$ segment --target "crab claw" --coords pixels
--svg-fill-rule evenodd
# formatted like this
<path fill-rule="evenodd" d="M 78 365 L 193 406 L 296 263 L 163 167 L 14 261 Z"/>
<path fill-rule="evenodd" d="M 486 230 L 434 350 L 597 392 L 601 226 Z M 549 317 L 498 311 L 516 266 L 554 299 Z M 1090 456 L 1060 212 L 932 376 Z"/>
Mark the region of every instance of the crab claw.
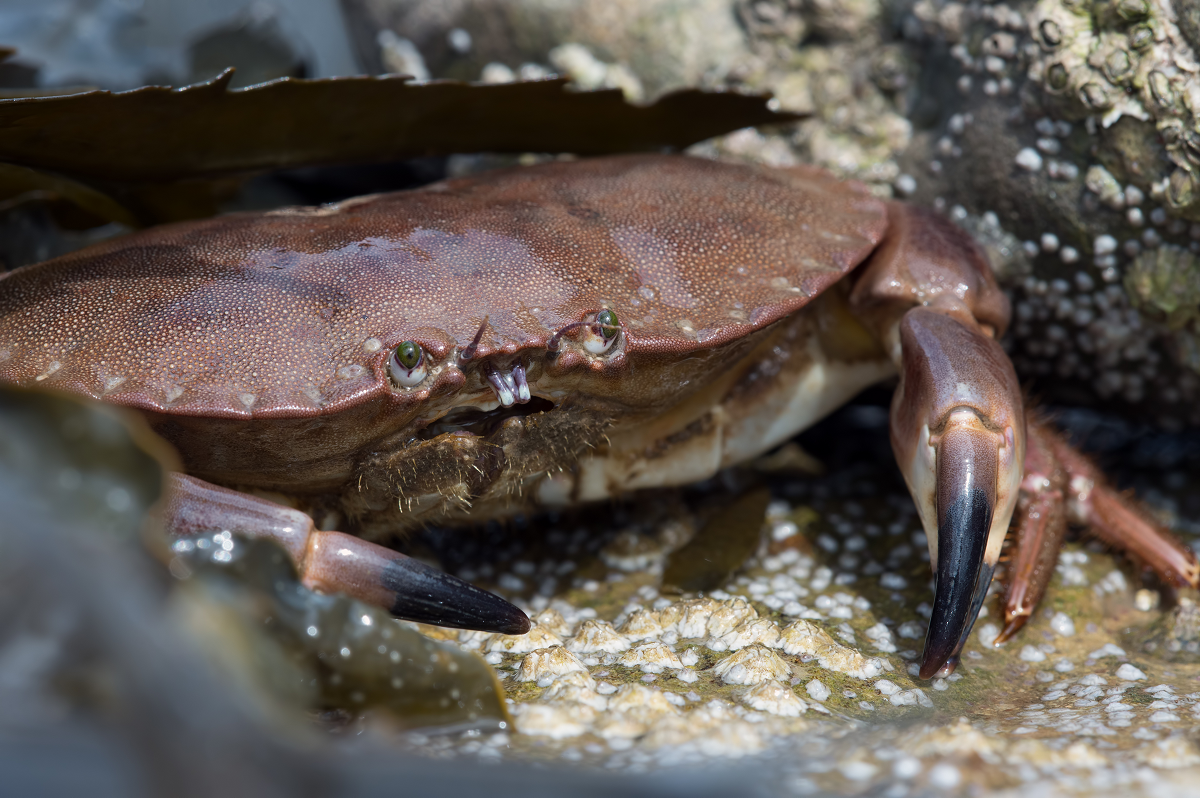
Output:
<path fill-rule="evenodd" d="M 307 555 L 303 562 L 302 582 L 309 588 L 329 592 L 343 592 L 386 609 L 397 618 L 436 625 L 506 634 L 525 634 L 530 628 L 530 620 L 521 610 L 498 596 L 400 553 L 344 533 L 313 530 L 310 534 Z"/>
<path fill-rule="evenodd" d="M 282 546 L 296 567 L 301 583 L 309 589 L 343 593 L 370 604 L 386 609 L 399 618 L 437 625 L 507 634 L 524 634 L 532 627 L 529 618 L 518 608 L 498 596 L 392 550 L 345 533 L 316 529 L 309 515 L 258 497 L 220 487 L 190 476 L 171 474 L 168 481 L 170 488 L 161 519 L 170 536 L 181 539 L 223 530 L 248 537 L 270 539 Z"/>
<path fill-rule="evenodd" d="M 987 429 L 980 418 L 970 408 L 952 411 L 938 442 L 930 444 L 936 448 L 936 550 L 931 540 L 931 559 L 935 566 L 935 596 L 920 673 L 923 678 L 930 678 L 954 659 L 963 645 L 988 590 L 996 559 L 987 562 L 986 556 L 997 497 L 998 448 L 994 433 Z"/>
<path fill-rule="evenodd" d="M 944 670 L 952 671 L 985 597 L 1018 496 L 1022 473 L 1025 433 L 1021 396 L 1014 371 L 999 345 L 970 319 L 925 308 L 914 308 L 900 321 L 901 383 L 892 402 L 891 443 L 926 530 L 935 577 L 935 598 L 920 671 L 921 678 L 930 678 Z"/>

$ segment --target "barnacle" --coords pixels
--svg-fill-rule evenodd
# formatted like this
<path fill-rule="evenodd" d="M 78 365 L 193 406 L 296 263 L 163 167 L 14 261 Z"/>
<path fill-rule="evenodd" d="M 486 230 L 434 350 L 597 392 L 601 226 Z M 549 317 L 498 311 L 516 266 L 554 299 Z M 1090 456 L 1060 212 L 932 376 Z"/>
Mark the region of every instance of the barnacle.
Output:
<path fill-rule="evenodd" d="M 1199 62 L 1195 45 L 1200 38 L 1200 13 L 1194 0 L 1178 0 L 1171 15 L 1158 4 L 1128 1 L 1119 3 L 1039 0 L 1030 17 L 1030 30 L 1039 47 L 1029 66 L 1029 76 L 1041 86 L 1050 107 L 1063 118 L 1075 120 L 1096 116 L 1106 129 L 1125 116 L 1152 124 L 1162 139 L 1171 165 L 1160 174 L 1139 175 L 1141 187 L 1163 196 L 1169 209 L 1178 216 L 1200 220 L 1200 190 L 1196 187 L 1200 159 L 1200 121 L 1190 97 Z"/>

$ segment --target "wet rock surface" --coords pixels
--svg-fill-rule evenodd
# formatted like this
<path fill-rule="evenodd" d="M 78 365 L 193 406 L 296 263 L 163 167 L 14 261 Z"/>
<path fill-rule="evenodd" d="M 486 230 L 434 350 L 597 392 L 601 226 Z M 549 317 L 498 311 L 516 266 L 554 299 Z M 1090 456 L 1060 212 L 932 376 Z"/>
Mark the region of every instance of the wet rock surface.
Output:
<path fill-rule="evenodd" d="M 1045 600 L 1026 628 L 1002 648 L 991 645 L 999 631 L 998 581 L 955 674 L 926 682 L 915 677 L 932 595 L 924 534 L 887 449 L 885 408 L 869 404 L 849 407 L 799 440 L 830 469 L 824 477 L 774 476 L 759 549 L 739 573 L 708 594 L 662 594 L 661 574 L 669 555 L 657 535 L 667 525 L 702 527 L 713 508 L 759 483 L 749 468 L 682 492 L 647 512 L 647 496 L 604 512 L 545 519 L 503 538 L 482 531 L 453 539 L 426 535 L 426 544 L 458 553 L 460 573 L 495 586 L 569 641 L 604 640 L 604 644 L 531 674 L 530 657 L 554 660 L 553 649 L 491 657 L 512 704 L 517 733 L 506 737 L 503 758 L 577 762 L 586 767 L 656 771 L 678 765 L 750 759 L 767 788 L 784 794 L 885 792 L 890 795 L 1010 791 L 1036 785 L 1050 794 L 1121 793 L 1176 789 L 1200 773 L 1200 753 L 1192 739 L 1200 720 L 1200 627 L 1195 593 L 1165 594 L 1137 568 L 1081 537 L 1068 544 Z M 1193 545 L 1200 530 L 1182 514 L 1196 470 L 1188 455 L 1157 447 L 1158 466 L 1144 465 L 1153 437 L 1139 438 L 1116 422 L 1078 412 L 1061 416 L 1074 436 L 1108 462 L 1126 462 L 1128 471 L 1115 473 L 1121 484 L 1158 484 L 1148 497 L 1156 512 Z M 600 554 L 618 536 L 645 538 L 644 550 L 665 550 L 636 573 L 613 567 Z M 457 636 L 467 648 L 500 652 L 494 637 L 464 632 Z M 495 560 L 484 555 L 498 542 L 507 552 Z M 468 740 L 459 753 L 477 754 L 479 743 Z"/>
<path fill-rule="evenodd" d="M 423 628 L 429 636 L 484 658 L 499 674 L 515 731 L 416 734 L 357 707 L 352 686 L 322 685 L 330 710 L 316 720 L 318 729 L 439 760 L 551 764 L 681 776 L 702 762 L 717 770 L 749 764 L 755 786 L 770 794 L 1187 794 L 1200 780 L 1200 621 L 1196 594 L 1164 594 L 1134 566 L 1081 539 L 1068 545 L 1039 613 L 1011 642 L 997 650 L 998 612 L 993 596 L 955 675 L 925 683 L 914 677 L 931 599 L 924 535 L 891 460 L 879 402 L 850 408 L 803 440 L 829 470 L 820 478 L 789 473 L 787 463 L 731 473 L 686 491 L 635 496 L 613 507 L 471 531 L 434 530 L 411 544 L 457 573 L 520 602 L 539 623 L 531 637 L 517 639 Z M 1042 398 L 1078 405 L 1103 405 L 1117 417 L 1074 410 L 1057 414 L 1076 437 L 1193 547 L 1200 536 L 1200 442 L 1192 431 L 1160 433 L 1200 423 L 1197 306 L 1196 124 L 1190 104 L 1199 36 L 1195 2 L 831 3 L 771 0 L 693 4 L 615 4 L 602 12 L 572 3 L 415 3 L 376 0 L 347 4 L 360 46 L 387 69 L 496 81 L 567 71 L 583 86 L 617 86 L 636 99 L 682 84 L 774 90 L 783 107 L 813 114 L 795 129 L 740 132 L 693 149 L 698 154 L 788 165 L 808 161 L 868 183 L 875 192 L 940 208 L 987 244 L 1016 309 L 1009 345 L 1021 374 Z M 664 592 L 661 576 L 670 558 L 727 503 L 764 483 L 771 491 L 759 543 L 743 567 L 704 594 Z M 391 663 L 367 675 L 387 704 Z M 455 173 L 495 164 L 488 158 L 457 158 L 449 165 Z M 313 692 L 277 690 L 279 699 L 307 705 Z M 321 633 L 354 635 L 353 614 Z"/>
<path fill-rule="evenodd" d="M 750 0 L 721 3 L 638 3 L 599 10 L 589 4 L 464 0 L 431 8 L 411 0 L 361 0 L 352 5 L 359 30 L 409 35 L 431 74 L 499 80 L 566 72 L 583 86 L 618 85 L 637 98 L 682 83 L 774 92 L 783 108 L 812 114 L 808 120 L 782 130 L 742 131 L 692 148 L 696 154 L 777 164 L 814 163 L 868 183 L 877 193 L 940 208 L 985 241 L 1016 309 L 1009 345 L 1020 375 L 1051 401 L 1099 406 L 1171 427 L 1200 424 L 1200 327 L 1196 321 L 1200 216 L 1200 130 L 1192 98 L 1198 66 L 1196 9 L 1190 1 L 1094 2 L 1087 0 L 1026 0 L 1022 2 Z M 376 58 L 377 43 L 359 34 L 359 51 Z M 460 168 L 478 168 L 479 162 L 463 158 Z"/>

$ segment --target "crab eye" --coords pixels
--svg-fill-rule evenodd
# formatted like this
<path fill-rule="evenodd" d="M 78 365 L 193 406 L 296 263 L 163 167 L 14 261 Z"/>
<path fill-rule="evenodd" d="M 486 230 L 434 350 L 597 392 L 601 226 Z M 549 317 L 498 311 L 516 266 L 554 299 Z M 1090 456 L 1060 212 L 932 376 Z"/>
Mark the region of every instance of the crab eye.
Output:
<path fill-rule="evenodd" d="M 389 371 L 392 378 L 399 385 L 408 388 L 414 387 L 424 381 L 428 373 L 424 351 L 420 345 L 413 341 L 408 340 L 401 343 L 395 348 L 389 362 Z"/>
<path fill-rule="evenodd" d="M 593 354 L 603 354 L 612 349 L 620 334 L 620 328 L 617 315 L 609 309 L 604 309 L 596 314 L 595 323 L 587 326 L 583 344 L 586 349 Z"/>

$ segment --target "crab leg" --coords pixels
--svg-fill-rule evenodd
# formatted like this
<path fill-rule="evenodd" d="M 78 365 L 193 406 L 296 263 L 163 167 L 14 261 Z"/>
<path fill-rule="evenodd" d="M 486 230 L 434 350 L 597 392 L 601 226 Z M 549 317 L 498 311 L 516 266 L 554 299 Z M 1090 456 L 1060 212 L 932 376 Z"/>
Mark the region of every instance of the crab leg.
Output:
<path fill-rule="evenodd" d="M 509 634 L 523 634 L 530 629 L 530 621 L 522 611 L 497 596 L 397 552 L 341 532 L 316 530 L 309 515 L 248 494 L 222 488 L 189 476 L 171 474 L 169 497 L 163 515 L 164 526 L 172 537 L 183 538 L 221 530 L 277 542 L 288 552 L 305 587 L 326 592 L 341 592 L 368 603 L 385 608 L 398 617 L 431 624 Z"/>
<path fill-rule="evenodd" d="M 995 641 L 999 646 L 1023 626 L 1041 598 L 1053 573 L 1067 521 L 1088 527 L 1091 533 L 1111 546 L 1139 558 L 1170 585 L 1198 587 L 1200 569 L 1192 553 L 1151 518 L 1136 502 L 1117 493 L 1104 481 L 1098 469 L 1051 428 L 1035 418 L 1028 417 L 1029 440 L 1016 540 L 1017 548 L 1009 569 L 1010 577 L 1004 600 L 1005 628 Z"/>
<path fill-rule="evenodd" d="M 994 337 L 1008 322 L 1009 309 L 979 248 L 966 234 L 937 215 L 891 204 L 887 237 L 872 257 L 852 291 L 851 301 L 861 319 L 876 327 L 898 366 L 901 378 L 890 409 L 892 447 L 926 529 L 935 579 L 935 597 L 919 675 L 924 679 L 954 667 L 988 589 L 1019 492 L 1024 454 L 1025 425 L 1019 386 L 1010 362 Z"/>
<path fill-rule="evenodd" d="M 1026 413 L 1027 445 L 1015 531 L 1015 551 L 1008 565 L 1008 582 L 1004 598 L 1004 627 L 994 644 L 1001 645 L 1023 627 L 1040 601 L 1053 574 L 1066 529 L 1064 500 L 1067 484 L 1067 474 L 1053 452 L 1052 443 L 1058 436 L 1031 413 Z"/>
<path fill-rule="evenodd" d="M 1093 535 L 1108 544 L 1141 560 L 1169 584 L 1179 587 L 1197 587 L 1200 582 L 1200 569 L 1192 552 L 1153 519 L 1151 515 L 1134 500 L 1115 491 L 1088 458 L 1068 444 L 1060 435 L 1047 434 L 1053 453 L 1068 473 L 1067 512 L 1070 522 L 1087 526 Z"/>

